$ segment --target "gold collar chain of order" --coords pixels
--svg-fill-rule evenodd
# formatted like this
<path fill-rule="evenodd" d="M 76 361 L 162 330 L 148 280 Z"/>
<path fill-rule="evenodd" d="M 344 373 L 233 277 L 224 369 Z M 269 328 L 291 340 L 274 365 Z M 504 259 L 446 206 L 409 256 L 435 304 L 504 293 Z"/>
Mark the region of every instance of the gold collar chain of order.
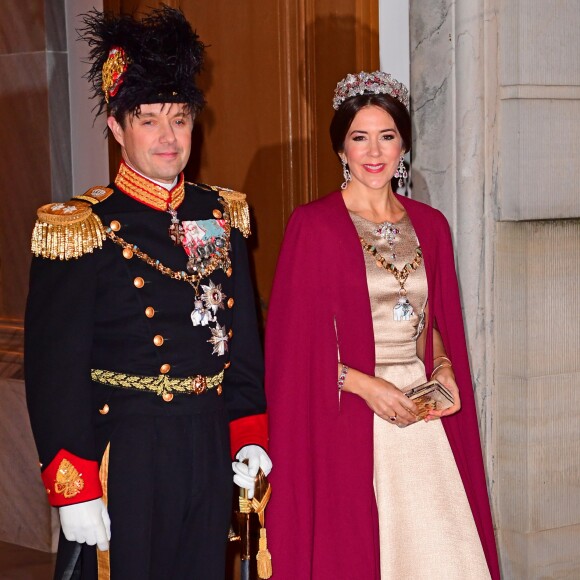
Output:
<path fill-rule="evenodd" d="M 375 258 L 377 266 L 383 268 L 391 273 L 397 279 L 402 291 L 410 273 L 418 269 L 422 261 L 422 251 L 420 246 L 416 247 L 414 260 L 413 261 L 404 265 L 400 271 L 393 263 L 387 261 L 377 250 L 376 246 L 369 244 L 361 237 L 359 239 L 364 250 L 370 254 Z"/>
<path fill-rule="evenodd" d="M 135 256 L 164 275 L 176 280 L 180 280 L 188 283 L 194 288 L 196 296 L 198 296 L 198 291 L 201 280 L 209 276 L 217 269 L 221 267 L 229 278 L 232 273 L 231 263 L 229 255 L 230 237 L 231 228 L 227 211 L 227 205 L 223 202 L 224 208 L 224 231 L 226 242 L 223 248 L 216 248 L 216 252 L 209 260 L 205 260 L 196 264 L 198 270 L 189 274 L 185 271 L 176 271 L 164 265 L 157 259 L 150 256 L 138 248 L 135 244 L 131 244 L 115 234 L 113 230 L 109 227 L 105 228 L 105 233 L 108 239 L 122 248 L 124 257 L 129 259 Z"/>

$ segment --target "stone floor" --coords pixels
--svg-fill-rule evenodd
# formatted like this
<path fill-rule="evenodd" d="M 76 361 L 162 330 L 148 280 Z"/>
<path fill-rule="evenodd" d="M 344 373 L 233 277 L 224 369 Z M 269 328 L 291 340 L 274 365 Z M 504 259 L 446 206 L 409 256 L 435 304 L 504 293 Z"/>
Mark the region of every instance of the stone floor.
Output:
<path fill-rule="evenodd" d="M 27 548 L 3 542 L 0 542 L 0 580 L 51 580 L 56 555 Z"/>
<path fill-rule="evenodd" d="M 0 542 L 0 580 L 52 580 L 54 566 L 56 559 L 56 554 L 39 551 L 8 543 Z M 239 562 L 239 555 L 233 548 L 228 550 L 228 562 L 227 579 L 236 579 L 240 577 Z"/>

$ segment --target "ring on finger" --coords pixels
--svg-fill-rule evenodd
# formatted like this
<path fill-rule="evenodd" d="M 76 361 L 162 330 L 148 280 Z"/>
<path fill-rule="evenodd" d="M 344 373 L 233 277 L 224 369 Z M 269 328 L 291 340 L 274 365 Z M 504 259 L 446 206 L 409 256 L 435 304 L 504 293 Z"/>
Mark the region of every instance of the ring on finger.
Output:
<path fill-rule="evenodd" d="M 390 416 L 389 419 L 390 421 L 395 422 L 397 418 L 397 415 L 396 412 L 394 416 Z"/>

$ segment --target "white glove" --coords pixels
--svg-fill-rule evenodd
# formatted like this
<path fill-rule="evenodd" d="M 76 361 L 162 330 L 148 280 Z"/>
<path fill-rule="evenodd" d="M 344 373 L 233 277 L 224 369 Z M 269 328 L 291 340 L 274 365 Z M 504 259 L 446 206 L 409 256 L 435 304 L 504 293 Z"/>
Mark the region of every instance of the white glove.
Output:
<path fill-rule="evenodd" d="M 62 530 L 67 540 L 90 545 L 97 545 L 99 550 L 104 551 L 109 550 L 109 541 L 111 537 L 110 524 L 110 518 L 106 507 L 101 498 L 85 502 L 59 507 L 59 513 Z"/>
<path fill-rule="evenodd" d="M 268 455 L 264 449 L 257 445 L 245 445 L 236 455 L 237 462 L 232 462 L 232 468 L 235 474 L 233 480 L 235 484 L 248 490 L 248 498 L 252 500 L 254 493 L 254 488 L 255 478 L 260 467 L 266 476 L 269 474 L 272 468 L 272 463 Z M 243 463 L 245 459 L 249 460 L 247 464 Z"/>

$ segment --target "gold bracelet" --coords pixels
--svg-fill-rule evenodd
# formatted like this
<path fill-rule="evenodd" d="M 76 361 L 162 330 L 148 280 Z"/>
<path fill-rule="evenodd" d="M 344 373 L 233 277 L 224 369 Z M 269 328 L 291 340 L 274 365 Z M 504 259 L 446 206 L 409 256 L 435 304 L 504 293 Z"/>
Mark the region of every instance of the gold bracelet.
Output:
<path fill-rule="evenodd" d="M 447 368 L 452 368 L 452 364 L 444 363 L 442 363 L 435 367 L 430 376 L 430 380 L 432 380 L 434 375 L 442 368 L 449 367 Z"/>
<path fill-rule="evenodd" d="M 452 362 L 447 356 L 443 355 L 440 355 L 433 358 L 434 362 L 439 359 L 443 359 L 449 363 L 450 364 L 452 364 Z"/>

